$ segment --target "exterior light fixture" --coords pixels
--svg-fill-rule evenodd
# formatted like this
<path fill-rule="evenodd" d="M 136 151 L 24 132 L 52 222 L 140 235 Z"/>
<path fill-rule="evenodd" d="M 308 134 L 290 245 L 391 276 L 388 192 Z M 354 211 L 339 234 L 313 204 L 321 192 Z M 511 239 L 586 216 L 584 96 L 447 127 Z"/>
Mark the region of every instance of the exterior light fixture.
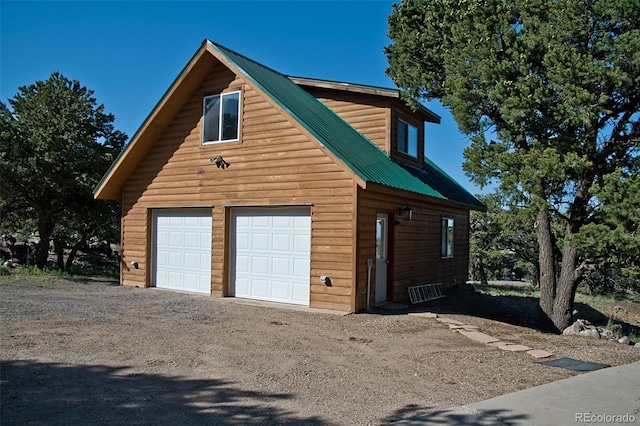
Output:
<path fill-rule="evenodd" d="M 210 162 L 216 164 L 217 168 L 221 168 L 224 169 L 229 167 L 230 165 L 229 163 L 224 160 L 222 156 L 218 156 L 210 158 Z"/>
<path fill-rule="evenodd" d="M 413 211 L 412 208 L 407 205 L 406 205 L 399 208 L 399 215 L 400 215 L 402 219 L 410 221 L 412 218 Z"/>

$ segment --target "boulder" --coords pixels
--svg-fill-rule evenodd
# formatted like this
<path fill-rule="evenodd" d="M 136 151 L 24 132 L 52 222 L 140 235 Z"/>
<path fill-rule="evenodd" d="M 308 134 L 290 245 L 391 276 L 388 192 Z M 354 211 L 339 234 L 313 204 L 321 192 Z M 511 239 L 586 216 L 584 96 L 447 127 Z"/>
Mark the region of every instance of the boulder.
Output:
<path fill-rule="evenodd" d="M 582 330 L 577 334 L 581 335 L 600 339 L 600 334 L 596 328 L 587 328 L 583 330 Z"/>
<path fill-rule="evenodd" d="M 629 345 L 631 344 L 630 338 L 626 336 L 620 337 L 622 338 L 617 339 L 618 343 Z"/>

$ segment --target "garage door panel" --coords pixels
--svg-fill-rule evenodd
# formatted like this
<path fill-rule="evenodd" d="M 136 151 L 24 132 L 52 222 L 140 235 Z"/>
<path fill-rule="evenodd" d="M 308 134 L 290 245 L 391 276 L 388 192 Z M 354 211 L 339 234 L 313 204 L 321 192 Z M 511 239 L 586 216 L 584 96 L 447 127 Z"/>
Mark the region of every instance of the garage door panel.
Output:
<path fill-rule="evenodd" d="M 201 239 L 200 233 L 191 231 L 188 231 L 184 233 L 184 246 L 188 248 L 196 248 L 200 247 L 202 242 Z"/>
<path fill-rule="evenodd" d="M 168 266 L 173 267 L 178 267 L 178 268 L 183 266 L 182 252 L 178 251 L 170 251 L 168 257 Z"/>
<path fill-rule="evenodd" d="M 252 217 L 251 216 L 250 221 L 252 227 L 257 229 L 259 228 L 268 229 L 270 228 L 270 224 L 269 217 L 265 215 L 256 215 Z"/>
<path fill-rule="evenodd" d="M 236 277 L 235 282 L 235 287 L 236 293 L 241 294 L 248 294 L 250 286 L 249 287 L 249 282 L 248 278 Z"/>
<path fill-rule="evenodd" d="M 276 229 L 281 228 L 290 229 L 291 225 L 292 217 L 288 216 L 277 216 L 273 218 L 273 228 Z"/>
<path fill-rule="evenodd" d="M 183 234 L 180 232 L 173 231 L 169 233 L 169 244 L 168 242 L 169 247 L 182 247 L 183 245 Z"/>
<path fill-rule="evenodd" d="M 249 263 L 250 261 L 249 256 L 238 255 L 237 257 L 236 255 L 235 269 L 238 273 L 238 277 L 242 277 L 244 273 L 248 275 L 250 271 L 250 267 Z"/>
<path fill-rule="evenodd" d="M 196 274 L 190 273 L 185 271 L 182 275 L 183 282 L 183 286 L 184 290 L 189 291 L 197 291 L 199 287 L 200 281 L 200 277 Z"/>
<path fill-rule="evenodd" d="M 199 269 L 200 265 L 200 255 L 196 253 L 184 253 L 184 267 L 188 269 Z"/>
<path fill-rule="evenodd" d="M 263 298 L 268 298 L 269 294 L 269 280 L 255 278 L 249 280 L 251 284 L 250 288 L 253 295 L 257 297 Z"/>
<path fill-rule="evenodd" d="M 308 209 L 238 209 L 232 212 L 231 258 L 230 279 L 231 293 L 238 297 L 308 305 L 309 301 L 310 259 L 310 217 Z"/>
<path fill-rule="evenodd" d="M 274 257 L 272 260 L 272 266 L 271 270 L 273 275 L 290 276 L 292 272 L 291 264 L 292 260 L 289 258 Z"/>
<path fill-rule="evenodd" d="M 271 295 L 273 299 L 277 299 L 279 301 L 286 301 L 292 298 L 290 293 L 291 287 L 290 282 L 286 281 L 281 281 L 273 280 L 271 283 L 271 287 L 272 293 Z"/>
<path fill-rule="evenodd" d="M 271 247 L 270 246 L 270 235 L 266 233 L 254 233 L 252 236 L 252 242 L 251 249 L 254 251 L 269 251 Z"/>
<path fill-rule="evenodd" d="M 295 235 L 293 238 L 293 249 L 295 252 L 306 253 L 310 253 L 310 243 L 311 243 L 309 235 Z"/>
<path fill-rule="evenodd" d="M 210 294 L 211 290 L 211 240 L 212 222 L 211 211 L 203 209 L 176 209 L 174 210 L 158 210 L 153 212 L 152 261 L 152 285 L 163 288 Z"/>
<path fill-rule="evenodd" d="M 293 246 L 291 243 L 292 239 L 292 235 L 277 234 L 273 234 L 273 252 L 280 252 L 291 253 Z"/>
<path fill-rule="evenodd" d="M 235 236 L 236 241 L 235 241 L 237 249 L 242 250 L 246 250 L 250 249 L 250 236 L 248 233 L 244 232 L 237 232 Z"/>
<path fill-rule="evenodd" d="M 255 274 L 269 274 L 269 258 L 265 256 L 253 256 L 251 262 L 251 271 Z"/>
<path fill-rule="evenodd" d="M 307 259 L 293 259 L 293 268 L 292 275 L 297 278 L 302 279 L 309 279 L 310 263 Z"/>
<path fill-rule="evenodd" d="M 293 293 L 292 297 L 294 300 L 298 300 L 302 301 L 304 300 L 308 300 L 309 296 L 309 288 L 308 284 L 295 284 L 294 282 L 293 289 Z"/>

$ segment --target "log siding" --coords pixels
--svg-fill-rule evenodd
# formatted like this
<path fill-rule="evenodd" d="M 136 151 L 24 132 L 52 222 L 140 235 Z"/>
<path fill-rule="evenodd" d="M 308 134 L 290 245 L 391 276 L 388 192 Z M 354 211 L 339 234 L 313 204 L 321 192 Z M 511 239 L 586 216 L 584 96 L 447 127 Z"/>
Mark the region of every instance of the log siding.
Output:
<path fill-rule="evenodd" d="M 312 223 L 311 236 L 310 307 L 353 311 L 354 254 L 353 207 L 356 185 L 351 177 L 323 153 L 318 143 L 292 123 L 290 118 L 279 112 L 264 96 L 224 67 L 215 67 L 170 122 L 124 187 L 123 196 L 122 245 L 122 285 L 148 286 L 150 282 L 151 224 L 151 210 L 156 208 L 205 206 L 211 208 L 213 221 L 212 240 L 212 296 L 228 296 L 228 256 L 229 222 L 232 206 L 309 205 Z M 241 139 L 237 141 L 203 145 L 201 141 L 202 105 L 203 96 L 241 89 Z M 208 160 L 220 154 L 231 166 L 220 170 Z M 328 287 L 318 281 L 321 275 L 331 275 L 332 286 Z M 139 264 L 138 270 L 129 265 L 134 259 Z"/>
<path fill-rule="evenodd" d="M 357 311 L 366 308 L 367 274 L 367 259 L 375 259 L 375 238 L 377 213 L 387 213 L 393 228 L 389 243 L 392 249 L 390 264 L 390 280 L 387 285 L 392 288 L 390 301 L 401 303 L 409 303 L 407 287 L 420 284 L 441 282 L 446 290 L 466 282 L 468 270 L 469 215 L 468 210 L 438 203 L 381 192 L 359 189 L 358 194 L 358 224 L 357 271 L 358 279 L 356 301 Z M 441 259 L 441 217 L 454 218 L 454 257 L 449 259 Z M 411 221 L 404 220 L 398 216 L 399 206 L 410 205 L 413 210 L 413 217 Z M 375 266 L 371 278 L 370 307 L 375 303 Z"/>

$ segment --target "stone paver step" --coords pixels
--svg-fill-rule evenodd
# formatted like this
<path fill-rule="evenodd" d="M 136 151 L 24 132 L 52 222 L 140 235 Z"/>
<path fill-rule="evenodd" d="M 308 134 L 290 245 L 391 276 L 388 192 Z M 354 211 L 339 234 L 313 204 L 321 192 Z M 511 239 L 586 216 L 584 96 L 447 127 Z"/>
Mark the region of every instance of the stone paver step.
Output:
<path fill-rule="evenodd" d="M 415 312 L 407 314 L 410 316 L 415 316 L 427 318 L 437 318 L 439 317 L 438 314 L 429 312 Z"/>
<path fill-rule="evenodd" d="M 473 340 L 486 344 L 496 342 L 500 340 L 479 331 L 474 331 L 458 330 L 458 332 L 467 337 Z"/>
<path fill-rule="evenodd" d="M 438 320 L 436 321 L 443 323 L 457 325 L 465 325 L 464 323 L 453 319 L 439 317 L 435 319 Z"/>
<path fill-rule="evenodd" d="M 553 354 L 547 351 L 541 350 L 533 350 L 526 352 L 534 357 L 534 358 L 539 359 L 551 357 Z"/>
<path fill-rule="evenodd" d="M 551 357 L 553 354 L 543 350 L 535 350 L 523 345 L 500 341 L 499 339 L 481 332 L 478 326 L 469 325 L 453 319 L 441 317 L 437 314 L 428 312 L 422 312 L 420 313 L 408 313 L 410 315 L 436 319 L 439 322 L 448 325 L 450 329 L 455 330 L 467 337 L 478 342 L 493 346 L 505 351 L 516 352 L 523 352 L 525 351 L 533 357 L 539 359 Z"/>
<path fill-rule="evenodd" d="M 518 352 L 522 352 L 531 350 L 531 348 L 523 345 L 515 344 L 505 344 L 498 346 L 499 349 L 507 351 Z"/>

